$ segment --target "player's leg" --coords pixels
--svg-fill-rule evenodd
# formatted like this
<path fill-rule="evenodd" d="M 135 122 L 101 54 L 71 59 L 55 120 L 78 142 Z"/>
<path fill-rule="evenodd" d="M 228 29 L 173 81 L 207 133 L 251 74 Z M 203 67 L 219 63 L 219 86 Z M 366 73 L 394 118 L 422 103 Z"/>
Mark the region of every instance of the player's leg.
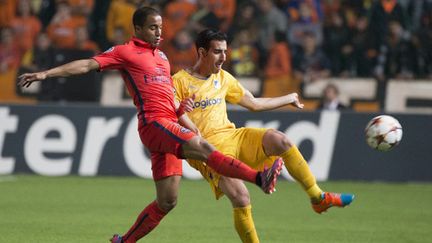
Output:
<path fill-rule="evenodd" d="M 280 173 L 283 162 L 278 160 L 273 163 L 272 168 L 259 172 L 251 168 L 238 159 L 227 156 L 218 151 L 202 137 L 196 136 L 182 144 L 182 154 L 184 158 L 206 161 L 207 165 L 213 169 L 218 173 L 225 176 L 244 180 L 260 186 L 265 193 L 273 193 L 277 178 Z"/>
<path fill-rule="evenodd" d="M 157 195 L 156 200 L 149 204 L 139 215 L 134 224 L 124 236 L 114 236 L 112 242 L 120 243 L 123 242 L 128 243 L 137 241 L 152 231 L 156 227 L 166 214 L 176 206 L 179 186 L 182 173 L 182 162 L 172 154 L 159 153 L 155 152 L 151 152 L 152 167 L 153 177 L 155 181 Z M 116 237 L 118 241 L 114 241 Z"/>
<path fill-rule="evenodd" d="M 315 177 L 312 173 L 307 163 L 298 149 L 282 132 L 270 129 L 264 134 L 262 142 L 264 150 L 267 155 L 274 155 L 282 157 L 285 163 L 287 170 L 294 179 L 301 184 L 304 189 L 311 199 L 315 211 L 320 213 L 332 206 L 345 206 L 351 203 L 354 197 L 352 194 L 346 194 L 324 193 L 317 184 Z"/>
<path fill-rule="evenodd" d="M 158 225 L 165 215 L 175 207 L 177 202 L 177 198 L 179 185 L 181 176 L 171 176 L 155 182 L 156 185 L 157 199 L 148 205 L 139 215 L 136 221 L 126 234 L 122 236 L 123 242 L 128 243 L 134 243 L 149 233 Z"/>
<path fill-rule="evenodd" d="M 281 132 L 271 129 L 266 131 L 263 137 L 262 142 L 265 153 L 270 156 L 281 156 L 285 163 L 285 166 L 292 177 L 301 184 L 306 192 L 312 200 L 319 201 L 321 197 L 322 191 L 317 185 L 315 177 L 312 173 L 307 163 L 295 145 Z"/>
<path fill-rule="evenodd" d="M 219 180 L 219 187 L 222 191 L 230 200 L 233 208 L 234 226 L 239 236 L 243 243 L 258 243 L 259 239 L 256 231 L 252 215 L 249 192 L 244 184 L 242 180 L 231 178 L 221 176 Z"/>
<path fill-rule="evenodd" d="M 195 159 L 206 162 L 208 166 L 212 168 L 221 175 L 237 178 L 256 184 L 261 187 L 265 193 L 273 193 L 277 178 L 280 173 L 283 161 L 275 161 L 272 167 L 261 172 L 252 169 L 240 161 L 224 155 L 218 151 L 204 139 L 198 136 L 189 130 L 183 127 L 177 123 L 166 119 L 160 119 L 144 126 L 140 126 L 139 130 L 141 139 L 144 145 L 152 151 L 174 154 L 179 158 Z"/>

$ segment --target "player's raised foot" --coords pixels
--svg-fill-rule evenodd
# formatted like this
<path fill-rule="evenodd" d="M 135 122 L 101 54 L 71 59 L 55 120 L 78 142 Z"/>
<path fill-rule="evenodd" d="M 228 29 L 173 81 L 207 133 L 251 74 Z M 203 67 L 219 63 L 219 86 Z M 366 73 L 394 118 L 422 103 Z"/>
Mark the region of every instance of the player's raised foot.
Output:
<path fill-rule="evenodd" d="M 323 212 L 327 211 L 327 209 L 334 206 L 337 207 L 344 207 L 349 205 L 354 199 L 354 195 L 352 194 L 337 193 L 323 192 L 321 196 L 322 200 L 318 203 L 312 203 L 312 207 L 314 211 L 320 214 Z"/>
<path fill-rule="evenodd" d="M 261 188 L 266 194 L 270 194 L 274 192 L 277 180 L 278 175 L 280 175 L 284 162 L 281 158 L 277 158 L 274 162 L 271 168 L 266 168 L 262 171 L 260 175 L 261 177 Z"/>
<path fill-rule="evenodd" d="M 121 236 L 117 234 L 114 234 L 112 238 L 110 240 L 111 243 L 124 243 L 124 242 Z"/>

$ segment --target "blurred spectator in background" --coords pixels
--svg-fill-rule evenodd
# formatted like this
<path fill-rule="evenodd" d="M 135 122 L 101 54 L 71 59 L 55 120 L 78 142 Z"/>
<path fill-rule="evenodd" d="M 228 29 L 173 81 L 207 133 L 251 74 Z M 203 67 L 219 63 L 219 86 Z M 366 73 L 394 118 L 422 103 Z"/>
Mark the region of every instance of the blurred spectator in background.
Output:
<path fill-rule="evenodd" d="M 375 39 L 368 29 L 368 19 L 366 15 L 361 15 L 357 17 L 357 22 L 354 29 L 350 43 L 353 47 L 353 52 L 352 57 L 349 63 L 351 66 L 350 68 L 352 76 L 365 77 L 369 77 L 372 75 L 372 71 L 376 63 L 376 59 L 378 53 L 376 49 Z"/>
<path fill-rule="evenodd" d="M 424 11 L 422 15 L 419 29 L 416 33 L 415 40 L 417 51 L 419 67 L 419 76 L 423 78 L 432 78 L 432 1 L 429 1 L 429 5 L 424 4 Z"/>
<path fill-rule="evenodd" d="M 114 28 L 121 27 L 125 32 L 125 39 L 129 39 L 134 33 L 133 27 L 131 19 L 133 14 L 137 7 L 137 3 L 140 1 L 134 0 L 112 0 L 111 4 L 107 13 L 106 28 L 107 39 L 112 43 L 114 42 Z"/>
<path fill-rule="evenodd" d="M 343 17 L 340 12 L 333 12 L 326 20 L 324 28 L 324 37 L 323 48 L 332 65 L 331 71 L 333 76 L 348 76 L 349 74 L 350 63 L 352 55 L 353 49 L 352 45 L 350 41 L 350 31 L 345 24 Z"/>
<path fill-rule="evenodd" d="M 262 0 L 258 2 L 259 9 L 260 11 L 258 19 L 258 41 L 257 45 L 260 53 L 259 65 L 264 67 L 267 60 L 275 32 L 277 31 L 286 33 L 287 29 L 287 19 L 285 15 L 282 11 L 277 8 L 271 0 Z"/>
<path fill-rule="evenodd" d="M 231 25 L 228 31 L 228 35 L 227 33 L 229 40 L 230 43 L 236 34 L 241 30 L 246 30 L 250 33 L 250 38 L 254 41 L 256 41 L 256 34 L 258 30 L 257 25 L 257 15 L 256 17 L 257 11 L 256 7 L 253 3 L 249 2 L 240 5 L 234 18 L 234 20 Z"/>
<path fill-rule="evenodd" d="M 265 74 L 266 78 L 275 79 L 276 78 L 284 77 L 286 82 L 290 80 L 286 80 L 287 77 L 291 76 L 292 72 L 291 61 L 291 53 L 287 42 L 285 33 L 277 31 L 274 35 L 273 43 L 271 46 L 269 57 L 267 63 L 265 67 Z"/>
<path fill-rule="evenodd" d="M 311 82 L 322 78 L 326 78 L 330 76 L 331 65 L 329 60 L 321 49 L 317 45 L 315 34 L 312 32 L 305 32 L 303 42 L 301 46 L 297 47 L 293 58 L 294 74 L 296 79 L 302 82 Z"/>
<path fill-rule="evenodd" d="M 47 34 L 42 32 L 37 37 L 36 43 L 33 49 L 25 55 L 22 64 L 21 73 L 30 72 L 35 72 L 39 71 L 44 70 L 51 67 L 54 63 L 55 51 Z M 41 83 L 37 97 L 39 101 L 47 101 L 58 100 L 60 95 L 58 89 L 57 89 L 59 85 L 57 81 L 58 80 L 50 79 L 45 82 Z"/>
<path fill-rule="evenodd" d="M 289 1 L 284 1 L 285 3 L 280 5 L 281 7 L 287 15 L 290 22 L 307 23 L 320 23 L 323 17 L 323 13 L 321 4 L 321 0 L 291 0 Z"/>
<path fill-rule="evenodd" d="M 341 5 L 339 10 L 335 12 L 339 12 L 345 21 L 345 25 L 349 28 L 351 29 L 355 28 L 357 22 L 358 16 L 367 15 L 372 7 L 373 2 L 378 0 L 370 0 L 352 1 L 348 1 L 344 0 L 346 1 L 341 1 Z M 325 16 L 331 16 L 331 13 L 330 13 Z"/>
<path fill-rule="evenodd" d="M 38 15 L 41 8 L 41 5 L 43 0 L 29 0 L 30 5 L 33 12 L 36 16 Z"/>
<path fill-rule="evenodd" d="M 323 41 L 322 30 L 322 10 L 320 0 L 306 0 L 304 1 L 297 0 L 293 1 L 288 1 L 286 5 L 286 11 L 290 25 L 289 32 L 288 31 L 289 40 L 292 45 L 298 45 L 302 43 L 303 37 L 303 33 L 306 31 L 315 33 L 316 40 L 319 45 L 321 45 Z"/>
<path fill-rule="evenodd" d="M 123 44 L 127 42 L 127 40 L 125 36 L 125 30 L 121 27 L 117 27 L 115 28 L 114 29 L 113 36 L 112 45 L 118 45 Z"/>
<path fill-rule="evenodd" d="M 28 52 L 27 52 L 22 61 L 21 66 L 26 69 L 30 71 L 35 72 L 46 69 L 50 67 L 54 64 L 54 49 L 51 44 L 51 42 L 47 34 L 43 32 L 38 34 L 35 42 L 35 46 Z"/>
<path fill-rule="evenodd" d="M 322 1 L 322 5 L 323 13 L 324 17 L 329 16 L 331 16 L 333 13 L 342 11 L 343 5 L 344 0 L 324 0 Z M 288 1 L 290 0 L 286 0 Z"/>
<path fill-rule="evenodd" d="M 402 7 L 396 0 L 377 0 L 373 5 L 370 11 L 370 28 L 372 33 L 375 37 L 377 42 L 377 49 L 381 47 L 385 42 L 386 37 L 388 33 L 388 26 L 391 21 L 396 21 L 401 23 L 402 27 L 406 29 L 407 25 L 406 16 Z"/>
<path fill-rule="evenodd" d="M 290 49 L 286 40 L 286 33 L 277 31 L 274 34 L 273 43 L 272 43 L 267 63 L 265 67 L 265 79 L 263 87 L 263 92 L 262 96 L 267 97 L 273 97 L 282 95 L 287 93 L 294 92 L 298 90 L 298 82 L 294 82 L 292 77 L 291 54 Z"/>
<path fill-rule="evenodd" d="M 222 22 L 222 20 L 218 18 L 214 12 L 212 12 L 209 4 L 208 0 L 197 0 L 197 10 L 190 18 L 190 20 L 188 24 L 188 28 L 190 28 L 191 32 L 196 33 L 198 33 L 207 28 L 214 29 L 219 29 Z"/>
<path fill-rule="evenodd" d="M 87 22 L 89 17 L 92 12 L 92 11 L 94 4 L 94 0 L 67 0 L 71 8 L 71 12 L 74 17 L 83 19 L 81 21 L 85 23 L 87 26 Z"/>
<path fill-rule="evenodd" d="M 414 72 L 416 68 L 416 61 L 417 59 L 415 55 L 416 53 L 411 41 L 411 37 L 409 33 L 405 31 L 401 25 L 398 21 L 389 21 L 389 31 L 387 37 L 385 41 L 385 47 L 381 49 L 381 53 L 384 57 L 385 73 L 385 78 L 387 79 L 391 78 L 410 79 L 414 77 Z"/>
<path fill-rule="evenodd" d="M 250 32 L 249 29 L 238 29 L 231 44 L 228 58 L 228 63 L 229 69 L 235 76 L 242 77 L 258 76 L 259 72 L 258 63 L 259 54 L 254 44 L 255 42 L 253 33 Z"/>
<path fill-rule="evenodd" d="M 322 97 L 319 106 L 318 104 L 318 109 L 323 110 L 343 110 L 347 108 L 344 104 L 341 103 L 338 97 L 339 97 L 339 90 L 337 86 L 335 84 L 329 83 L 325 88 L 323 91 Z"/>
<path fill-rule="evenodd" d="M 56 11 L 56 4 L 57 0 L 41 0 L 39 7 L 38 14 L 38 16 L 41 22 L 43 27 L 41 28 L 45 30 L 46 28 L 50 23 L 53 16 L 55 15 Z"/>
<path fill-rule="evenodd" d="M 58 48 L 68 48 L 70 49 L 75 47 L 76 40 L 75 31 L 78 27 L 85 25 L 82 18 L 78 18 L 73 16 L 72 17 L 71 8 L 68 2 L 64 1 L 60 1 L 57 5 L 57 10 L 50 23 L 47 29 L 47 33 L 51 40 L 54 46 Z"/>
<path fill-rule="evenodd" d="M 16 18 L 12 19 L 10 25 L 15 35 L 15 39 L 18 43 L 21 49 L 22 53 L 24 53 L 32 49 L 35 42 L 37 36 L 41 29 L 41 23 L 37 17 L 33 13 L 29 0 L 19 0 L 17 8 L 17 14 Z"/>
<path fill-rule="evenodd" d="M 221 22 L 220 26 L 219 24 L 219 29 L 223 32 L 227 32 L 229 28 L 232 23 L 232 21 L 236 12 L 236 1 L 234 0 L 208 0 L 210 9 L 218 18 Z"/>
<path fill-rule="evenodd" d="M 16 12 L 17 0 L 0 0 L 0 28 L 6 27 L 10 26 L 10 23 L 15 17 Z"/>
<path fill-rule="evenodd" d="M 16 88 L 16 75 L 21 59 L 22 54 L 19 47 L 18 43 L 14 41 L 14 34 L 11 28 L 5 27 L 0 29 L 0 100 L 12 100 L 16 98 L 15 92 Z"/>
<path fill-rule="evenodd" d="M 410 0 L 405 0 L 407 3 L 406 10 L 408 17 L 411 31 L 416 32 L 420 27 L 421 20 L 424 10 L 428 9 L 428 4 L 432 4 L 432 1 L 428 0 L 418 0 L 414 1 Z"/>
<path fill-rule="evenodd" d="M 174 38 L 171 41 L 163 43 L 163 45 L 161 48 L 167 56 L 170 61 L 171 69 L 171 75 L 182 69 L 187 68 L 193 66 L 194 62 L 196 58 L 196 51 L 194 47 L 194 43 L 190 33 L 185 29 L 178 31 Z"/>
<path fill-rule="evenodd" d="M 17 68 L 20 64 L 22 52 L 20 50 L 18 43 L 14 41 L 15 39 L 14 34 L 12 28 L 6 27 L 1 29 L 0 34 L 0 73 L 5 73 L 12 70 Z"/>
<path fill-rule="evenodd" d="M 108 9 L 109 9 L 111 1 L 103 0 L 95 0 L 94 5 L 95 6 L 92 11 L 89 17 L 88 25 L 89 35 L 90 33 L 90 38 L 98 44 L 100 50 L 106 50 L 113 45 L 108 41 L 106 31 L 106 25 Z M 122 28 L 121 26 L 117 28 Z M 114 30 L 115 33 L 115 27 Z M 117 37 L 112 37 L 115 38 Z"/>
<path fill-rule="evenodd" d="M 80 26 L 75 30 L 76 36 L 76 42 L 75 47 L 79 50 L 84 50 L 91 51 L 95 54 L 99 53 L 99 49 L 96 43 L 90 40 L 89 39 L 88 31 L 86 27 L 87 26 Z"/>
<path fill-rule="evenodd" d="M 168 3 L 165 7 L 163 12 L 164 38 L 165 41 L 169 41 L 173 39 L 177 32 L 178 32 L 186 26 L 190 17 L 197 9 L 196 5 L 190 1 L 186 0 L 176 0 Z"/>

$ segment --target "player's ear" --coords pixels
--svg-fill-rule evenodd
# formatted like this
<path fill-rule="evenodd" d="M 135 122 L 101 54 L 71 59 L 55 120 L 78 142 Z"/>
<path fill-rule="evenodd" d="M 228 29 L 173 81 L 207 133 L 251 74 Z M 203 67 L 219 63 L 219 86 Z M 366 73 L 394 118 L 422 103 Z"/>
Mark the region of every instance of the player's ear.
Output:
<path fill-rule="evenodd" d="M 203 57 L 206 56 L 207 52 L 205 49 L 206 48 L 200 47 L 198 50 L 199 57 Z"/>
<path fill-rule="evenodd" d="M 138 25 L 134 25 L 134 29 L 135 33 L 140 33 L 142 29 L 142 27 Z"/>

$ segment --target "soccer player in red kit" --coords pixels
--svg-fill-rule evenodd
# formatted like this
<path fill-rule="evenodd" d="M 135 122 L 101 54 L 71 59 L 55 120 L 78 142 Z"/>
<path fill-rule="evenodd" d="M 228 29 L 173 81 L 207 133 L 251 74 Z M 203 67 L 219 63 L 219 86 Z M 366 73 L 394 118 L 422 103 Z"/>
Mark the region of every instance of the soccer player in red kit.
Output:
<path fill-rule="evenodd" d="M 141 140 L 151 153 L 152 171 L 156 186 L 156 200 L 151 203 L 141 212 L 133 226 L 122 236 L 115 234 L 111 240 L 116 243 L 127 242 L 135 242 L 143 237 L 156 227 L 162 219 L 176 204 L 179 185 L 182 173 L 182 164 L 180 158 L 194 159 L 203 161 L 217 172 L 225 176 L 237 178 L 256 184 L 262 188 L 265 193 L 273 193 L 277 176 L 281 171 L 283 162 L 279 159 L 274 162 L 271 168 L 260 172 L 252 169 L 237 159 L 223 155 L 199 135 L 198 129 L 187 117 L 184 112 L 189 110 L 193 101 L 192 98 L 187 98 L 180 103 L 175 101 L 173 84 L 170 74 L 170 67 L 166 56 L 158 48 L 161 40 L 162 20 L 160 13 L 152 8 L 144 7 L 136 10 L 133 16 L 133 23 L 135 30 L 135 36 L 127 44 L 115 46 L 105 52 L 90 59 L 77 60 L 45 71 L 34 73 L 27 73 L 20 76 L 18 84 L 27 87 L 34 81 L 40 81 L 53 77 L 64 77 L 86 73 L 92 70 L 116 69 L 120 71 L 130 94 L 138 111 L 139 125 L 138 129 Z"/>

